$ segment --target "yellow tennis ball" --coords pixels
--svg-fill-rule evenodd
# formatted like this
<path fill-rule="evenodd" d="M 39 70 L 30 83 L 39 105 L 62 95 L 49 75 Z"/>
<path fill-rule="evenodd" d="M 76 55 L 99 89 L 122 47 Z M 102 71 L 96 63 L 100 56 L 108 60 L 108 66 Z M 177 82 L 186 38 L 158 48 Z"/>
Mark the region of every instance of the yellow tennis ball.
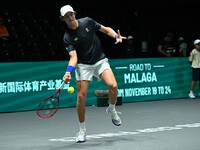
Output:
<path fill-rule="evenodd" d="M 68 89 L 68 93 L 73 93 L 74 92 L 74 88 L 73 87 L 69 87 Z"/>

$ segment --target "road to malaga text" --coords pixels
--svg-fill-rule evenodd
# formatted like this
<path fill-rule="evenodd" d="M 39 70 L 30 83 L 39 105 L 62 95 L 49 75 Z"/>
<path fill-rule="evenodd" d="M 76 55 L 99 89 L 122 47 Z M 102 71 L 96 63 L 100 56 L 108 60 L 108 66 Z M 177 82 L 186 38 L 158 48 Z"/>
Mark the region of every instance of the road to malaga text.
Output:
<path fill-rule="evenodd" d="M 124 84 L 143 83 L 149 83 L 158 82 L 157 76 L 155 72 L 150 72 L 152 68 L 151 64 L 149 63 L 145 63 L 141 64 L 129 64 L 129 73 L 124 73 Z M 158 95 L 164 95 L 171 94 L 171 87 L 167 85 L 162 85 L 158 86 L 146 87 L 132 88 L 118 89 L 118 96 L 126 97 L 139 96 Z M 138 84 L 134 85 L 132 86 L 134 87 L 138 86 L 136 85 Z M 138 72 L 135 72 L 136 71 Z"/>

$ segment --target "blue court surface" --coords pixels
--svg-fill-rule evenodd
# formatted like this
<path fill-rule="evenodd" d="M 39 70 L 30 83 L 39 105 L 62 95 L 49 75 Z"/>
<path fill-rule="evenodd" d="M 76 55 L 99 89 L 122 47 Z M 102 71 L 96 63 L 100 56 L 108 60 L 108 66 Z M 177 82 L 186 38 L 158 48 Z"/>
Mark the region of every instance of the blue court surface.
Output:
<path fill-rule="evenodd" d="M 151 101 L 145 102 L 124 103 L 120 106 L 116 106 L 117 111 L 121 112 L 122 125 L 118 127 L 113 125 L 110 118 L 105 111 L 107 107 L 86 106 L 86 118 L 87 140 L 85 143 L 75 143 L 75 136 L 79 129 L 76 108 L 67 108 L 61 109 L 51 118 L 47 119 L 39 118 L 35 111 L 8 113 L 0 113 L 0 149 L 4 150 L 80 150 L 139 150 L 200 150 L 200 99 L 176 99 L 174 100 Z"/>

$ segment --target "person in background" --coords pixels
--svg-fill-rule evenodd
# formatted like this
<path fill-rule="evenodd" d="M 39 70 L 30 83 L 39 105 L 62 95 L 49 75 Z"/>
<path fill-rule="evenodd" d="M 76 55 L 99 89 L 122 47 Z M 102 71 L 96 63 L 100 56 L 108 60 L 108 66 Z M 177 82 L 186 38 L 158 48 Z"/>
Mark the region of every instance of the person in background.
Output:
<path fill-rule="evenodd" d="M 195 85 L 197 81 L 200 81 L 200 39 L 197 39 L 194 41 L 194 45 L 195 47 L 191 52 L 189 57 L 189 61 L 191 65 L 192 69 L 192 80 L 189 96 L 189 98 L 195 98 L 195 96 L 193 92 Z M 199 84 L 199 91 L 200 89 L 200 82 Z"/>
<path fill-rule="evenodd" d="M 134 40 L 133 42 L 133 36 L 128 36 L 127 39 L 126 43 L 127 42 L 125 46 L 124 45 L 123 50 L 124 58 L 134 58 L 135 57 L 135 53 L 134 42 L 133 44 Z"/>
<path fill-rule="evenodd" d="M 9 37 L 9 34 L 7 29 L 5 25 L 4 26 L 4 21 L 2 17 L 0 17 L 0 39 L 3 41 L 7 41 Z"/>
<path fill-rule="evenodd" d="M 1 16 L 0 19 L 0 61 L 12 61 L 14 58 L 14 56 L 12 52 L 11 53 L 11 49 L 9 41 L 9 34 L 7 29 L 5 25 L 4 24 L 4 20 Z"/>
<path fill-rule="evenodd" d="M 175 35 L 173 33 L 169 32 L 168 32 L 164 38 L 165 39 L 161 40 L 157 47 L 157 50 L 160 57 L 174 57 L 178 56 L 177 53 L 176 45 L 174 41 L 175 37 Z"/>
<path fill-rule="evenodd" d="M 179 37 L 178 42 L 178 48 L 180 56 L 181 57 L 186 57 L 187 55 L 187 48 L 188 46 L 183 37 Z"/>

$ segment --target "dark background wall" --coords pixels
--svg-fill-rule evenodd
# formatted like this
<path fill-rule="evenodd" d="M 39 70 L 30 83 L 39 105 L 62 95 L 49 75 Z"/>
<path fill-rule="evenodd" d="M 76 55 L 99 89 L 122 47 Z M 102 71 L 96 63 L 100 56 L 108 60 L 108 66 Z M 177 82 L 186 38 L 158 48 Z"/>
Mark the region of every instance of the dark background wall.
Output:
<path fill-rule="evenodd" d="M 174 32 L 177 38 L 182 35 L 187 41 L 189 43 L 197 38 L 200 38 L 199 32 L 200 32 L 198 21 L 199 15 L 199 9 L 200 1 L 196 0 L 167 0 L 163 1 L 159 0 L 131 0 L 109 1 L 103 0 L 99 1 L 83 0 L 60 0 L 54 1 L 40 0 L 26 0 L 16 1 L 14 5 L 12 1 L 9 0 L 5 2 L 4 8 L 1 8 L 1 14 L 7 11 L 11 14 L 19 12 L 27 12 L 29 11 L 33 13 L 37 19 L 47 19 L 49 24 L 56 28 L 60 28 L 60 21 L 58 17 L 59 15 L 59 9 L 64 5 L 68 4 L 72 5 L 74 9 L 77 13 L 77 18 L 82 17 L 88 16 L 94 19 L 98 22 L 106 26 L 109 26 L 116 30 L 119 29 L 121 30 L 121 34 L 125 36 L 133 35 L 134 39 L 135 46 L 137 51 L 137 57 L 155 57 L 156 49 L 159 40 L 163 38 L 166 32 Z M 120 58 L 121 48 L 120 46 L 115 46 L 110 38 L 101 34 L 99 35 L 102 40 L 102 44 L 105 49 L 107 49 L 106 53 L 112 58 Z M 142 50 L 142 41 L 147 42 L 147 50 Z M 110 49 L 118 49 L 114 55 Z M 59 33 L 62 39 L 63 34 L 62 30 Z"/>

